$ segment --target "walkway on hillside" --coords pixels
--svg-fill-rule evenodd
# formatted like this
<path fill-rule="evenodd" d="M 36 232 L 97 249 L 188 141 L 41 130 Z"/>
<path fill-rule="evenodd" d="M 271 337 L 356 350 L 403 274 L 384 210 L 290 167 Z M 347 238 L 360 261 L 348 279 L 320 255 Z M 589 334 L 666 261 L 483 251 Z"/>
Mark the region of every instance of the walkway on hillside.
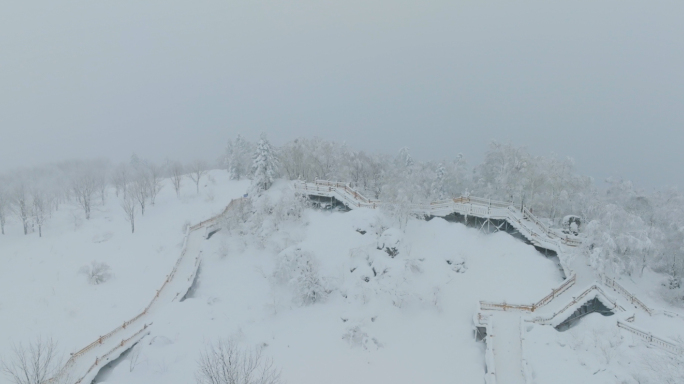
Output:
<path fill-rule="evenodd" d="M 478 217 L 482 226 L 493 225 L 498 229 L 504 220 L 533 245 L 557 253 L 567 281 L 536 303 L 480 303 L 480 311 L 475 321 L 478 326 L 486 327 L 492 334 L 487 337 L 489 349 L 493 351 L 493 362 L 487 358 L 488 372 L 494 372 L 494 380 L 498 383 L 525 383 L 522 367 L 522 338 L 520 327 L 521 319 L 547 324 L 556 324 L 567 318 L 576 310 L 587 302 L 597 298 L 616 312 L 634 310 L 644 312 L 646 316 L 663 315 L 684 320 L 684 315 L 650 308 L 614 281 L 596 273 L 587 263 L 586 257 L 571 251 L 581 244 L 580 239 L 549 228 L 526 208 L 516 208 L 507 203 L 472 197 L 462 197 L 426 204 L 412 204 L 410 208 L 413 212 L 430 216 L 460 215 L 465 218 Z M 313 183 L 295 182 L 293 187 L 302 193 L 324 199 L 335 199 L 350 209 L 363 208 L 379 208 L 384 202 L 369 199 L 345 184 L 325 181 L 317 181 Z M 617 326 L 628 331 L 652 344 L 670 351 L 681 353 L 683 349 L 670 341 L 656 337 L 649 333 L 618 320 Z M 634 317 L 621 316 L 627 321 L 634 321 Z"/>
<path fill-rule="evenodd" d="M 525 208 L 521 210 L 506 203 L 471 197 L 464 197 L 432 203 L 412 206 L 414 212 L 435 216 L 457 214 L 491 220 L 505 220 L 534 245 L 557 253 L 567 279 L 563 284 L 537 303 L 503 304 L 481 302 L 481 312 L 488 311 L 488 316 L 477 316 L 491 333 L 487 347 L 493 350 L 493 361 L 487 360 L 488 372 L 494 372 L 495 380 L 500 384 L 514 384 L 525 383 L 522 367 L 522 338 L 520 326 L 521 317 L 532 315 L 542 319 L 568 315 L 585 300 L 589 300 L 599 294 L 620 308 L 642 308 L 650 315 L 658 312 L 649 308 L 614 281 L 601 277 L 606 284 L 619 293 L 617 300 L 606 295 L 607 288 L 596 281 L 595 274 L 582 256 L 570 257 L 569 251 L 582 243 L 578 238 L 567 236 L 546 226 Z M 183 250 L 174 268 L 147 308 L 141 313 L 79 351 L 73 354 L 57 378 L 68 377 L 70 383 L 89 383 L 95 376 L 100 368 L 116 358 L 148 333 L 156 312 L 162 306 L 176 300 L 180 300 L 192 285 L 199 264 L 206 233 L 219 224 L 219 219 L 242 200 L 238 199 L 232 201 L 221 214 L 190 228 L 185 239 Z M 364 207 L 377 209 L 383 202 L 368 199 L 345 184 L 326 182 L 307 183 L 295 182 L 293 187 L 309 195 L 338 200 L 351 209 Z M 681 351 L 679 346 L 618 321 L 618 326 L 656 345 L 672 351 Z"/>
<path fill-rule="evenodd" d="M 107 334 L 100 337 L 92 343 L 72 355 L 53 382 L 62 384 L 60 380 L 67 378 L 69 383 L 90 383 L 104 365 L 115 359 L 149 333 L 155 315 L 165 305 L 174 301 L 181 300 L 191 287 L 198 269 L 203 246 L 207 232 L 220 223 L 219 219 L 242 199 L 232 200 L 222 213 L 198 224 L 189 228 L 186 234 L 182 251 L 172 270 L 148 306 L 139 314 Z"/>

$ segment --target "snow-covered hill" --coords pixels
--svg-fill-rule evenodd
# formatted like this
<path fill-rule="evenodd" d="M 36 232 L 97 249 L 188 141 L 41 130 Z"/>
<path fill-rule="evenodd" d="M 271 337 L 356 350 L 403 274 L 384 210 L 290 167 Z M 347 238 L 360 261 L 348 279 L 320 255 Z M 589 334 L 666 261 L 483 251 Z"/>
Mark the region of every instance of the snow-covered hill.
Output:
<path fill-rule="evenodd" d="M 192 383 L 198 355 L 205 343 L 222 338 L 232 338 L 247 346 L 260 346 L 283 370 L 283 377 L 289 383 L 374 383 L 383 382 L 414 383 L 418 382 L 447 383 L 459 378 L 464 382 L 482 382 L 484 375 L 483 344 L 474 340 L 472 317 L 479 299 L 532 302 L 561 282 L 562 278 L 556 265 L 528 246 L 503 233 L 486 236 L 471 228 L 437 219 L 427 222 L 415 220 L 410 222 L 399 244 L 399 254 L 393 258 L 377 248 L 379 237 L 390 223 L 381 211 L 323 212 L 306 209 L 301 220 L 288 222 L 264 236 L 263 246 L 252 234 L 238 234 L 238 230 L 220 232 L 206 242 L 198 283 L 190 299 L 169 305 L 167 315 L 156 319 L 153 333 L 139 345 L 137 364 L 131 372 L 130 361 L 124 361 L 100 378 L 108 383 Z M 310 258 L 327 294 L 320 301 L 304 303 L 298 285 L 280 277 L 297 257 Z M 270 191 L 271 204 L 280 204 L 280 190 Z"/>
<path fill-rule="evenodd" d="M 232 214 L 222 225 L 223 229 L 203 242 L 200 274 L 185 300 L 171 302 L 155 312 L 151 333 L 121 358 L 103 368 L 95 381 L 109 384 L 192 383 L 200 353 L 209 344 L 224 338 L 246 348 L 258 348 L 281 369 L 287 383 L 482 383 L 485 376 L 485 344 L 475 339 L 473 318 L 480 300 L 514 303 L 534 303 L 564 281 L 555 259 L 546 258 L 532 247 L 502 232 L 486 235 L 473 228 L 436 218 L 429 221 L 413 219 L 404 227 L 386 211 L 361 208 L 348 212 L 314 210 L 303 205 L 287 182 L 278 182 L 265 194 L 251 200 L 248 207 Z M 0 244 L 0 291 L 9 293 L 0 297 L 0 356 L 7 356 L 13 343 L 30 341 L 39 335 L 54 337 L 64 352 L 74 352 L 138 313 L 152 298 L 180 254 L 184 225 L 210 218 L 246 191 L 248 183 L 229 180 L 225 172 L 213 171 L 198 193 L 187 183 L 179 200 L 170 186 L 165 187 L 155 203 L 137 223 L 134 235 L 112 190 L 106 205 L 95 210 L 90 221 L 79 219 L 79 211 L 64 204 L 49 222 L 42 237 L 21 235 L 16 222 Z M 514 344 L 522 336 L 520 361 L 509 361 L 513 370 L 526 361 L 528 383 L 614 383 L 659 382 L 653 369 L 640 369 L 645 363 L 655 367 L 670 362 L 668 353 L 650 348 L 644 342 L 615 327 L 615 320 L 592 313 L 564 333 L 548 325 L 528 323 L 523 328 L 494 326 L 495 333 L 506 331 Z M 636 324 L 667 328 L 660 334 L 675 340 L 684 330 L 684 321 L 659 316 L 643 320 L 640 316 Z M 114 277 L 98 285 L 90 284 L 80 269 L 94 261 L 110 264 Z M 584 263 L 578 254 L 572 261 L 575 266 Z M 583 284 L 591 276 L 583 272 Z"/>

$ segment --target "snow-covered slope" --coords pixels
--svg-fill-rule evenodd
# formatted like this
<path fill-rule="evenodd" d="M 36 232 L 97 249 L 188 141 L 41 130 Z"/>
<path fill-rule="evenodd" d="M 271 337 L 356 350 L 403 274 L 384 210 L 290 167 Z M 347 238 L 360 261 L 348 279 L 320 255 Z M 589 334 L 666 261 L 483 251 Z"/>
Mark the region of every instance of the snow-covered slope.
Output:
<path fill-rule="evenodd" d="M 186 222 L 196 223 L 221 211 L 232 198 L 240 197 L 248 186 L 247 182 L 228 181 L 226 172 L 214 171 L 205 178 L 198 196 L 193 185 L 186 181 L 179 200 L 168 181 L 158 197 L 155 206 L 148 206 L 144 216 L 136 219 L 136 232 L 132 235 L 118 199 L 111 190 L 104 206 L 93 207 L 92 219 L 86 221 L 78 208 L 63 204 L 46 225 L 41 239 L 36 233 L 24 236 L 19 223 L 8 223 L 7 235 L 0 237 L 0 315 L 0 357 L 8 354 L 13 344 L 31 341 L 39 335 L 54 338 L 65 353 L 75 352 L 123 323 L 145 308 L 172 268 L 179 255 Z M 93 261 L 104 262 L 110 266 L 113 277 L 107 282 L 97 285 L 90 285 L 85 275 L 79 272 L 83 266 L 89 265 Z"/>
<path fill-rule="evenodd" d="M 214 246 L 211 253 L 206 245 L 198 285 L 192 298 L 169 305 L 167 316 L 157 316 L 153 332 L 139 347 L 138 363 L 131 372 L 129 359 L 101 377 L 108 383 L 192 382 L 198 353 L 206 342 L 222 338 L 232 338 L 247 346 L 263 346 L 264 352 L 283 368 L 283 377 L 289 383 L 376 383 L 381 382 L 414 383 L 482 382 L 484 375 L 483 344 L 474 340 L 472 316 L 481 298 L 530 302 L 543 295 L 563 280 L 557 266 L 530 247 L 503 233 L 486 236 L 471 228 L 437 219 L 428 222 L 411 220 L 401 240 L 399 255 L 393 258 L 377 247 L 384 214 L 376 210 L 362 209 L 346 213 L 306 210 L 301 223 L 278 229 L 264 247 L 255 246 L 239 235 L 222 231 L 207 241 Z M 319 275 L 331 292 L 325 300 L 303 306 L 293 287 L 276 279 L 278 260 L 297 250 L 312 255 L 318 266 Z"/>
<path fill-rule="evenodd" d="M 530 246 L 502 232 L 489 234 L 438 218 L 429 221 L 411 220 L 403 230 L 383 210 L 362 208 L 347 212 L 326 212 L 310 209 L 292 213 L 293 195 L 288 183 L 280 182 L 254 202 L 253 209 L 208 239 L 199 236 L 195 248 L 203 250 L 198 280 L 185 301 L 174 301 L 155 308 L 153 329 L 133 350 L 101 371 L 96 381 L 106 383 L 193 383 L 199 353 L 209 343 L 229 337 L 244 347 L 258 347 L 283 370 L 283 378 L 290 383 L 445 383 L 450 382 L 481 383 L 485 375 L 485 344 L 475 341 L 473 318 L 480 302 L 534 303 L 564 282 L 557 265 Z M 168 184 L 158 199 L 138 221 L 133 235 L 114 194 L 89 222 L 78 221 L 76 208 L 63 206 L 45 229 L 43 238 L 21 235 L 16 224 L 0 244 L 0 291 L 13 293 L 0 298 L 0 356 L 8 353 L 12 343 L 30 341 L 38 335 L 53 336 L 65 352 L 74 352 L 144 309 L 180 255 L 184 222 L 198 223 L 222 211 L 229 201 L 244 194 L 248 183 L 229 181 L 224 172 L 212 172 L 197 196 L 189 182 L 179 200 Z M 521 313 L 500 312 L 493 315 L 491 329 L 498 342 L 495 355 L 498 383 L 609 382 L 614 378 L 629 383 L 656 377 L 633 369 L 648 355 L 655 362 L 665 361 L 661 351 L 653 351 L 642 340 L 615 326 L 616 317 L 587 316 L 567 332 L 559 332 L 551 326 L 523 320 Z M 526 319 L 551 315 L 570 302 L 568 314 L 584 303 L 570 301 L 594 282 L 595 274 L 577 254 L 565 261 L 578 275 L 576 284 Z M 632 326 L 657 329 L 672 340 L 684 332 L 684 320 L 659 313 L 651 317 L 638 312 Z M 101 285 L 90 285 L 78 269 L 94 260 L 109 263 L 115 276 Z M 310 269 L 302 286 L 301 269 L 303 260 Z M 630 303 L 617 295 L 620 305 L 631 310 Z M 260 224 L 252 227 L 240 224 L 241 220 Z"/>

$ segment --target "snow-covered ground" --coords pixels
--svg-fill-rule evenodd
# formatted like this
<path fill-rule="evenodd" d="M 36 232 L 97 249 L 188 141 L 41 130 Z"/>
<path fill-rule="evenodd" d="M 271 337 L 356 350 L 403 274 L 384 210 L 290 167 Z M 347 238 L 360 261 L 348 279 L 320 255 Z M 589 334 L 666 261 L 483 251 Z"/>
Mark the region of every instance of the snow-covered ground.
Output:
<path fill-rule="evenodd" d="M 0 317 L 0 357 L 8 354 L 13 344 L 33 340 L 39 336 L 55 338 L 65 355 L 79 350 L 140 312 L 150 301 L 176 262 L 182 245 L 185 222 L 196 223 L 221 211 L 232 198 L 241 197 L 249 183 L 229 181 L 226 172 L 212 171 L 203 181 L 198 195 L 194 184 L 186 179 L 179 200 L 168 179 L 157 198 L 155 206 L 148 206 L 144 215 L 136 218 L 136 231 L 133 235 L 114 191 L 110 190 L 104 206 L 93 207 L 91 220 L 85 221 L 81 209 L 64 203 L 43 228 L 43 237 L 39 238 L 37 232 L 24 236 L 20 223 L 14 222 L 8 223 L 6 235 L 0 238 Z M 104 262 L 110 266 L 113 277 L 103 284 L 91 285 L 80 269 L 93 261 Z"/>
<path fill-rule="evenodd" d="M 137 364 L 131 372 L 129 357 L 101 378 L 106 383 L 192 382 L 198 356 L 205 343 L 222 338 L 231 338 L 246 346 L 260 346 L 283 371 L 283 378 L 290 383 L 376 383 L 381 382 L 414 383 L 482 382 L 484 375 L 484 345 L 474 340 L 472 317 L 479 299 L 533 302 L 563 281 L 553 260 L 544 258 L 531 247 L 503 233 L 486 236 L 471 228 L 437 219 L 427 222 L 411 221 L 402 236 L 399 255 L 393 258 L 377 247 L 383 219 L 381 211 L 361 209 L 346 213 L 306 210 L 300 223 L 279 229 L 263 247 L 246 242 L 238 235 L 223 230 L 206 242 L 198 285 L 191 299 L 169 305 L 167 314 L 156 318 L 153 333 L 137 347 Z M 328 298 L 303 306 L 292 287 L 276 278 L 278 259 L 294 252 L 310 254 L 316 261 L 321 279 L 330 291 Z"/>
<path fill-rule="evenodd" d="M 300 219 L 279 221 L 266 217 L 263 225 L 244 234 L 229 225 L 202 244 L 202 262 L 197 282 L 186 301 L 170 303 L 155 312 L 152 331 L 132 351 L 102 371 L 97 381 L 110 384 L 193 383 L 198 357 L 206 344 L 228 338 L 245 347 L 259 348 L 281 368 L 285 383 L 482 383 L 484 378 L 484 343 L 475 342 L 473 316 L 479 300 L 514 303 L 535 303 L 563 281 L 557 266 L 532 247 L 504 233 L 485 235 L 475 229 L 437 218 L 430 221 L 410 220 L 403 231 L 382 210 L 360 209 L 349 212 L 328 212 L 304 209 Z M 8 353 L 13 343 L 30 341 L 39 335 L 52 336 L 66 353 L 76 351 L 133 316 L 148 304 L 180 255 L 184 222 L 196 223 L 220 212 L 231 200 L 244 194 L 249 183 L 229 181 L 225 172 L 213 171 L 201 186 L 199 195 L 187 180 L 179 200 L 168 183 L 153 206 L 138 218 L 134 235 L 112 190 L 105 206 L 97 208 L 89 222 L 79 218 L 78 208 L 63 205 L 44 229 L 44 237 L 24 236 L 15 222 L 0 243 L 0 290 L 7 293 L 0 298 L 0 357 Z M 634 383 L 652 377 L 642 365 L 666 361 L 667 356 L 615 326 L 615 316 L 588 315 L 568 331 L 560 332 L 550 326 L 527 323 L 520 329 L 520 315 L 504 313 L 494 318 L 494 333 L 508 339 L 511 348 L 498 354 L 497 372 L 517 371 L 522 363 L 506 356 L 520 358 L 523 348 L 533 383 Z M 674 341 L 684 330 L 684 320 L 658 315 L 651 318 L 637 312 L 635 324 Z M 109 264 L 115 277 L 99 285 L 91 285 L 79 270 L 93 260 Z M 290 204 L 288 184 L 281 182 L 258 201 L 276 208 Z M 572 268 L 579 274 L 577 290 L 591 283 L 593 274 L 579 256 L 572 258 Z M 313 298 L 297 278 L 304 259 L 317 288 Z M 636 294 L 642 294 L 640 283 L 655 291 L 659 277 L 646 275 L 648 282 L 623 283 Z M 395 258 L 378 246 L 397 247 Z M 499 383 L 523 378 L 507 375 Z M 275 208 L 268 214 L 280 215 Z"/>
<path fill-rule="evenodd" d="M 641 339 L 616 327 L 614 316 L 605 317 L 597 313 L 592 313 L 584 318 L 575 326 L 564 332 L 558 332 L 553 327 L 528 324 L 525 339 L 525 348 L 530 351 L 527 355 L 531 369 L 532 383 L 585 383 L 589 384 L 618 383 L 632 384 L 641 383 L 675 383 L 680 381 L 666 381 L 665 377 L 660 378 L 659 374 L 669 376 L 667 370 L 678 368 L 668 367 L 667 361 L 674 356 L 666 352 L 649 346 Z"/>

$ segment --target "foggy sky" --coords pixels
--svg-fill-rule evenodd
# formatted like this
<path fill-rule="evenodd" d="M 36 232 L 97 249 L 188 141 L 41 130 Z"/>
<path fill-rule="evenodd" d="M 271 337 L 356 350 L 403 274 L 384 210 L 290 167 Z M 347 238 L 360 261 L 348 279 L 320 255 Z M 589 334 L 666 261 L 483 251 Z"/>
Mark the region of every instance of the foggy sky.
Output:
<path fill-rule="evenodd" d="M 127 160 L 133 152 L 152 160 L 205 158 L 214 159 L 239 132 L 253 141 L 264 131 L 276 146 L 299 136 L 345 141 L 353 148 L 393 154 L 406 145 L 417 159 L 451 158 L 460 151 L 472 165 L 481 161 L 490 139 L 527 146 L 533 154 L 573 156 L 580 171 L 600 180 L 608 175 L 622 176 L 645 188 L 684 184 L 684 1 L 605 1 L 532 2 L 476 1 L 237 1 L 62 1 L 4 2 L 0 14 L 0 170 L 70 158 L 108 157 L 115 161 Z"/>

